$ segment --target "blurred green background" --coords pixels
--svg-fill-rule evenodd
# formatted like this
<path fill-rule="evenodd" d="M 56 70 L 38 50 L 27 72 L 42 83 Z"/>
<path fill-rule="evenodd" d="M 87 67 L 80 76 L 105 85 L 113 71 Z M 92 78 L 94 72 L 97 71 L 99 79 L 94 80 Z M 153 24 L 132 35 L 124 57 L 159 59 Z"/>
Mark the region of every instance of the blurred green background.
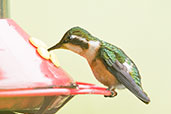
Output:
<path fill-rule="evenodd" d="M 75 97 L 60 110 L 59 114 L 105 114 L 103 113 L 120 114 L 162 114 L 160 113 L 170 114 L 171 100 L 171 77 L 170 73 L 171 69 L 171 26 L 171 0 L 10 0 L 10 12 L 11 18 L 15 20 L 27 33 L 42 40 L 47 43 L 49 47 L 58 42 L 66 31 L 72 27 L 79 26 L 88 30 L 89 32 L 103 40 L 107 41 L 123 49 L 134 61 L 138 67 L 142 76 L 142 81 L 144 89 L 149 95 L 151 99 L 151 103 L 147 106 L 139 100 L 131 93 L 127 90 L 118 90 L 118 96 L 114 98 L 104 98 L 103 96 L 95 95 L 80 95 Z M 62 50 L 55 51 L 62 67 L 77 81 L 93 83 L 102 86 L 94 77 L 85 59 L 69 51 Z"/>

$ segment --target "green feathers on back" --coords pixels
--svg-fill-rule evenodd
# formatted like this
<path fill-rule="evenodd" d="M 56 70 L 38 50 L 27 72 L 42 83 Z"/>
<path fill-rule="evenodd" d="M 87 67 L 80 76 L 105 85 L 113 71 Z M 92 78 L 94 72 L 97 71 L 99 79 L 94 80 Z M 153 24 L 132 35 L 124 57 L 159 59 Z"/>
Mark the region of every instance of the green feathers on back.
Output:
<path fill-rule="evenodd" d="M 141 89 L 142 89 L 141 84 L 141 78 L 138 70 L 136 66 L 130 58 L 119 48 L 113 45 L 103 41 L 101 41 L 102 46 L 104 53 L 103 51 L 103 56 L 107 64 L 111 67 L 114 62 L 115 64 L 116 59 L 117 60 L 122 64 L 126 62 L 129 66 L 130 64 L 130 66 L 131 70 L 130 68 L 129 73 L 135 82 L 140 88 Z"/>
<path fill-rule="evenodd" d="M 107 50 L 108 50 L 109 53 L 114 54 L 116 58 L 120 63 L 124 63 L 126 58 L 126 56 L 122 50 L 113 45 L 106 42 L 102 41 L 102 47 L 103 47 Z"/>

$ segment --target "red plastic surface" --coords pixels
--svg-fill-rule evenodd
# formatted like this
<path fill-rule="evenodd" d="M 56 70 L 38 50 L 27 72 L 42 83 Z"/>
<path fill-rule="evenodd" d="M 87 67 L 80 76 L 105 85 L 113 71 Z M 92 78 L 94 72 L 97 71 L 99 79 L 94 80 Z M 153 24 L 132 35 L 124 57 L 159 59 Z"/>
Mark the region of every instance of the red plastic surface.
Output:
<path fill-rule="evenodd" d="M 29 39 L 30 36 L 21 29 L 13 20 L 9 19 L 1 19 L 0 22 L 0 74 L 0 89 L 7 89 L 28 88 L 35 88 L 39 87 L 56 86 L 65 86 L 70 85 L 70 83 L 74 81 L 68 76 L 68 74 L 63 71 L 60 67 L 58 68 L 53 65 L 54 64 L 49 61 L 42 58 L 41 58 L 38 53 L 37 55 L 36 48 L 30 44 Z"/>

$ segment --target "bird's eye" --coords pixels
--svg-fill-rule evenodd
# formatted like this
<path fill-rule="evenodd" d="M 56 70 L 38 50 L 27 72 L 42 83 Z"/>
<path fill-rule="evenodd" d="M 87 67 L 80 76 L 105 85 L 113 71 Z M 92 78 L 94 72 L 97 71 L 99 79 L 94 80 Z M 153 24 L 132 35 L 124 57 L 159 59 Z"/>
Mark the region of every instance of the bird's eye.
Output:
<path fill-rule="evenodd" d="M 71 38 L 71 36 L 69 36 L 66 38 L 70 40 Z"/>

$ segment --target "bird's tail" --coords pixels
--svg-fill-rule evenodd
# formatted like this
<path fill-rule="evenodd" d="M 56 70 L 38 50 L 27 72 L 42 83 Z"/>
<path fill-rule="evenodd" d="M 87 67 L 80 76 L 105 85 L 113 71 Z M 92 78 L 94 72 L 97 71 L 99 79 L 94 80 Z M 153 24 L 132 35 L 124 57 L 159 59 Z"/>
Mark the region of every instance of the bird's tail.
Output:
<path fill-rule="evenodd" d="M 138 86 L 130 75 L 131 74 L 129 74 L 122 70 L 118 69 L 119 68 L 115 65 L 117 64 L 113 64 L 113 68 L 108 67 L 109 71 L 113 74 L 114 74 L 117 80 L 122 84 L 129 90 L 138 98 L 142 101 L 147 104 L 151 101 L 150 100 L 146 93 L 144 92 L 142 88 Z"/>
<path fill-rule="evenodd" d="M 149 104 L 150 100 L 150 99 L 147 94 L 143 91 L 139 91 L 141 92 L 138 92 L 138 95 L 136 91 L 136 94 L 133 94 L 137 97 L 143 102 L 147 104 Z M 133 93 L 134 93 L 134 92 L 133 91 Z"/>

